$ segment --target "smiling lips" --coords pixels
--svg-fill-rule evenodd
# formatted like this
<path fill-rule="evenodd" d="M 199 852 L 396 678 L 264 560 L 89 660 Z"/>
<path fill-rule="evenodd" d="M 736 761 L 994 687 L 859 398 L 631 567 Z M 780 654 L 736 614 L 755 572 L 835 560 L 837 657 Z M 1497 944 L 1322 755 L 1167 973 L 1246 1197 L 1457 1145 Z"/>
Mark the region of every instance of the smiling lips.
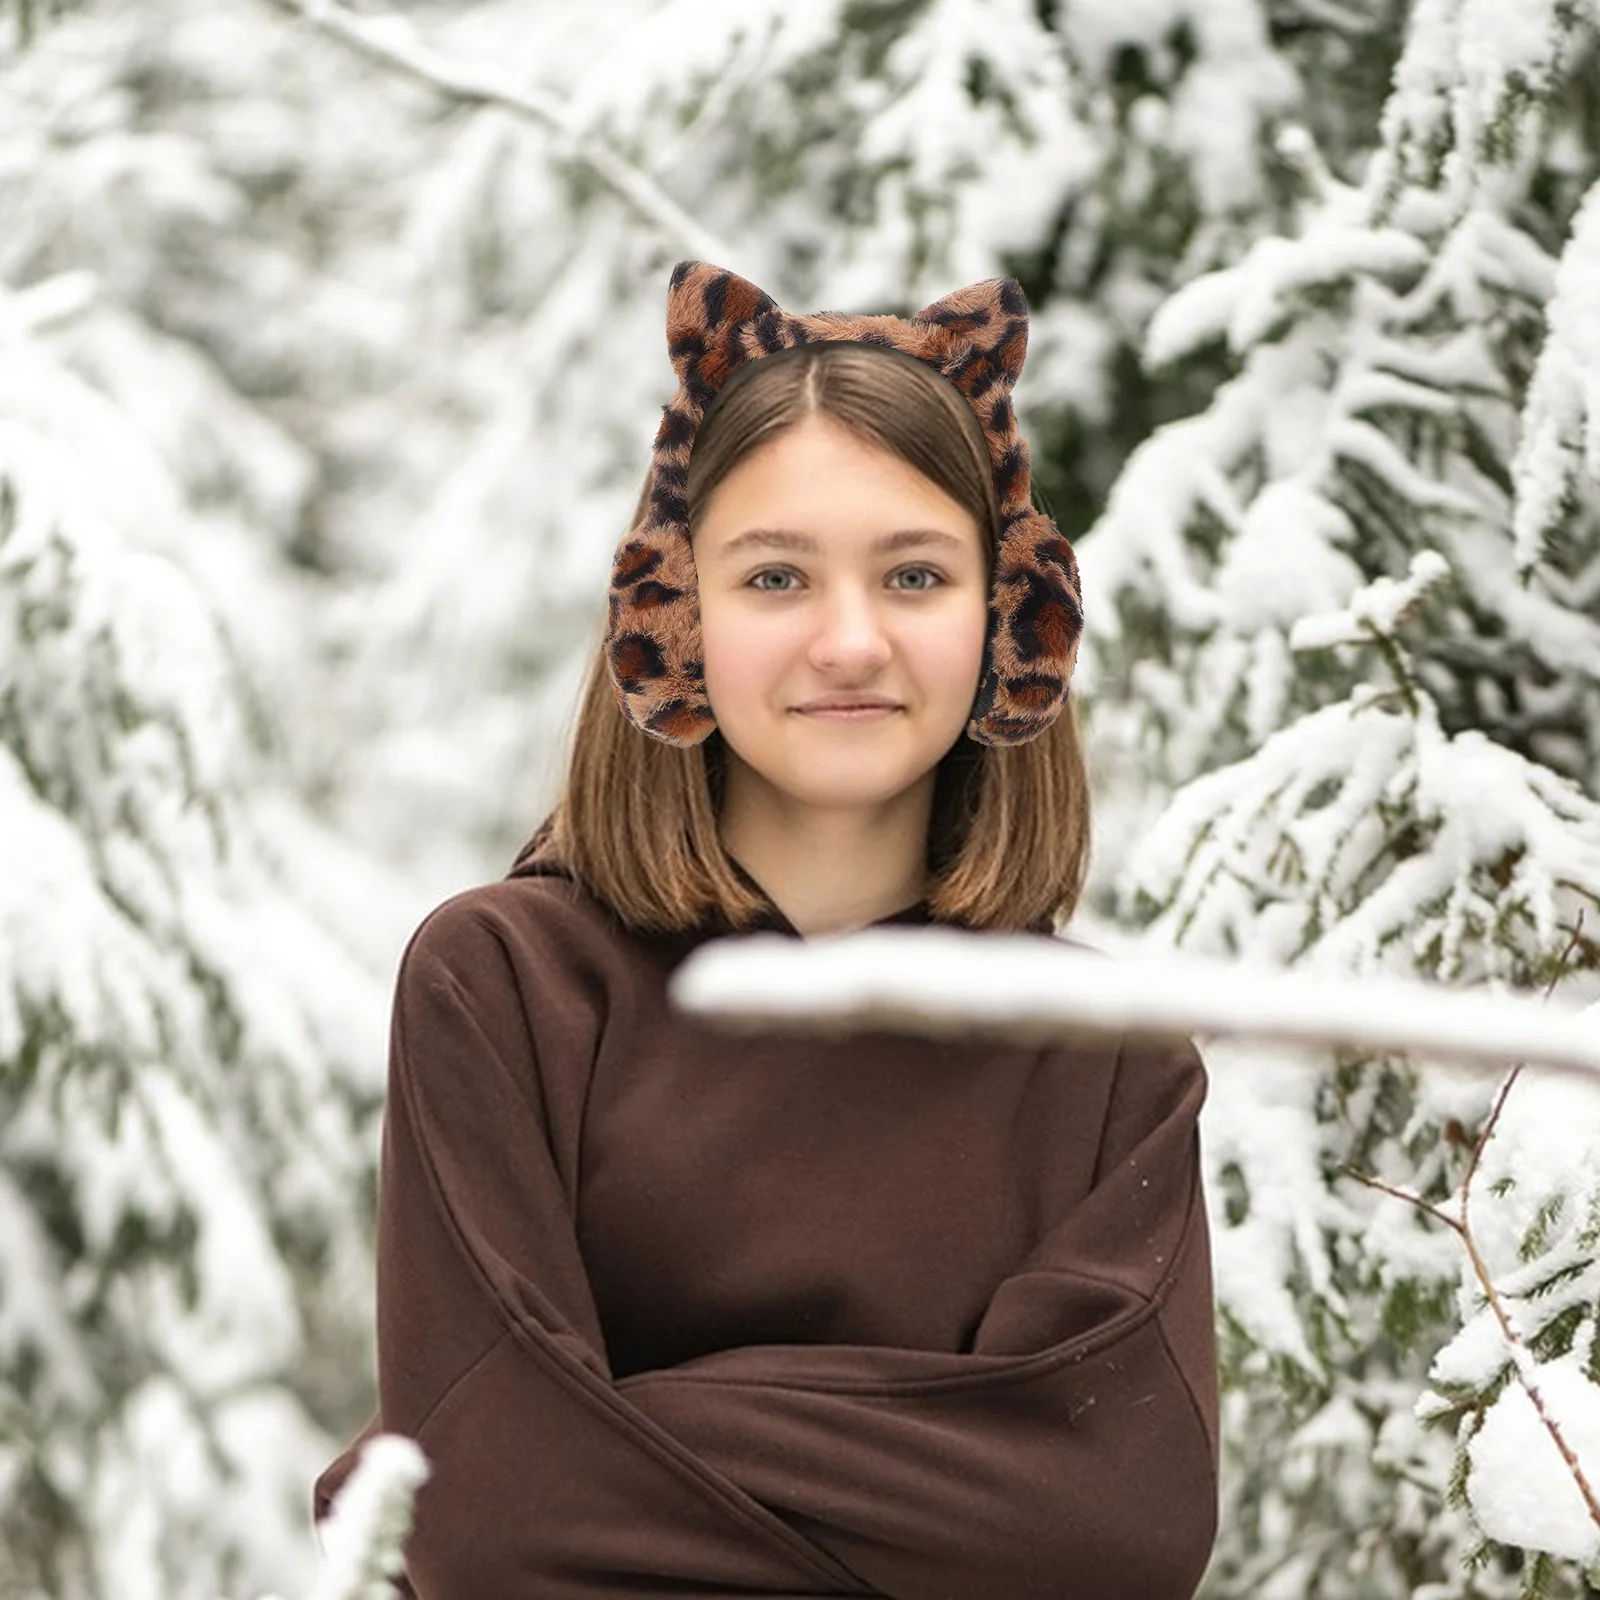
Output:
<path fill-rule="evenodd" d="M 833 691 L 818 695 L 795 709 L 810 713 L 826 711 L 868 709 L 898 709 L 900 704 L 881 692 L 869 691 Z"/>
<path fill-rule="evenodd" d="M 802 708 L 802 713 L 810 717 L 841 722 L 865 722 L 885 719 L 900 708 L 891 705 L 877 704 L 872 705 Z"/>

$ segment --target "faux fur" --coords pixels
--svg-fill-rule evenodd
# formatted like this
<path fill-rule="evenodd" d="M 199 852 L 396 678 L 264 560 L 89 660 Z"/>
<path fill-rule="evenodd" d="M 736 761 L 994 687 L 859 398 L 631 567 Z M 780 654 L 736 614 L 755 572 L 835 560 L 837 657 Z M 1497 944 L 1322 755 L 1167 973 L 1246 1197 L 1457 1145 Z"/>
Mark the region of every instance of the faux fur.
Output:
<path fill-rule="evenodd" d="M 748 280 L 705 262 L 685 259 L 672 272 L 667 302 L 667 347 L 680 384 L 666 407 L 653 445 L 651 503 L 642 521 L 621 541 L 613 561 L 606 649 L 615 692 L 625 714 L 642 732 L 684 748 L 700 743 L 716 726 L 704 684 L 697 580 L 687 520 L 686 483 L 692 447 L 704 412 L 734 367 L 778 350 L 831 338 L 874 343 L 902 351 L 932 366 L 967 398 L 984 428 L 1001 515 L 983 666 L 966 733 L 979 744 L 1007 745 L 1025 742 L 1049 727 L 1065 702 L 1082 630 L 1081 589 L 1073 550 L 1049 517 L 1031 507 L 1029 444 L 1019 435 L 1011 395 L 1023 365 L 1028 333 L 1027 300 L 1014 277 L 983 280 L 936 300 L 911 319 L 832 312 L 792 315 Z"/>

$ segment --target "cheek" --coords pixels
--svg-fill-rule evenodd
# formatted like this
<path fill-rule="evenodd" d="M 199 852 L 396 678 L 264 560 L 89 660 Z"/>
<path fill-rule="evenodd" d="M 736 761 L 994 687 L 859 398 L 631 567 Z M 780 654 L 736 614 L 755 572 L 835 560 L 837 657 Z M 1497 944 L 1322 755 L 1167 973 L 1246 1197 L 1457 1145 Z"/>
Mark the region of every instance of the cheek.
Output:
<path fill-rule="evenodd" d="M 929 621 L 929 626 L 917 633 L 916 646 L 919 670 L 930 680 L 958 686 L 974 682 L 982 666 L 987 624 L 986 602 L 965 604 Z"/>
<path fill-rule="evenodd" d="M 714 693 L 720 684 L 726 693 L 735 693 L 742 687 L 754 687 L 773 673 L 786 648 L 781 630 L 749 609 L 702 607 L 701 626 L 705 677 L 709 691 Z"/>

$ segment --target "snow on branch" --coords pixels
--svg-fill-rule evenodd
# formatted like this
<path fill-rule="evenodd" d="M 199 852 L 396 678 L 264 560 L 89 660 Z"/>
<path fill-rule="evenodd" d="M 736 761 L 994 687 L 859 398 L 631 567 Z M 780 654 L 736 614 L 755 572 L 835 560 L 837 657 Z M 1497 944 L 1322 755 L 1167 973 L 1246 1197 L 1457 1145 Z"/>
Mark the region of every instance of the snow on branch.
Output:
<path fill-rule="evenodd" d="M 1418 0 L 1410 15 L 1405 46 L 1381 120 L 1381 147 L 1369 169 L 1366 191 L 1377 216 L 1386 213 L 1407 184 L 1440 189 L 1461 210 L 1471 203 L 1487 167 L 1510 164 L 1521 151 L 1532 115 L 1555 88 L 1565 51 L 1583 13 L 1569 0 Z"/>
<path fill-rule="evenodd" d="M 1364 276 L 1413 282 L 1430 260 L 1424 241 L 1404 229 L 1371 224 L 1362 192 L 1332 179 L 1305 130 L 1296 126 L 1279 138 L 1280 149 L 1303 172 L 1313 200 L 1305 209 L 1303 229 L 1293 238 L 1271 236 L 1255 241 L 1238 264 L 1208 272 L 1179 287 L 1156 311 L 1147 329 L 1142 360 L 1152 372 L 1183 358 L 1213 339 L 1225 336 L 1229 352 L 1238 358 L 1291 320 L 1297 299 L 1308 290 L 1349 284 Z"/>
<path fill-rule="evenodd" d="M 1163 952 L 1113 959 L 1031 935 L 1004 936 L 938 928 L 898 928 L 815 936 L 800 942 L 771 932 L 714 940 L 694 951 L 673 974 L 668 990 L 672 1003 L 732 1032 L 758 1031 L 778 1022 L 828 1032 L 889 1026 L 938 1036 L 972 1029 L 1030 1041 L 1065 1042 L 1086 1033 L 1210 1034 L 1285 1043 L 1352 1047 L 1372 1052 L 1407 1052 L 1500 1072 L 1514 1059 L 1589 1078 L 1600 1078 L 1600 1022 L 1593 1015 L 1552 1009 L 1528 995 L 1467 990 L 1390 977 L 1355 978 Z"/>
<path fill-rule="evenodd" d="M 1464 1248 L 1472 1277 L 1499 1334 L 1495 1355 L 1506 1360 L 1517 1389 L 1502 1391 L 1481 1420 L 1471 1451 L 1475 1510 L 1492 1537 L 1588 1562 L 1600 1559 L 1600 1497 L 1590 1471 L 1600 1458 L 1600 1392 L 1572 1362 L 1539 1361 L 1531 1334 L 1510 1304 L 1511 1285 L 1498 1283 L 1471 1217 L 1473 1183 L 1485 1174 L 1485 1153 L 1504 1126 L 1508 1097 L 1526 1069 L 1520 1062 L 1507 1075 L 1473 1147 L 1452 1211 L 1417 1194 L 1346 1165 L 1342 1170 L 1369 1187 L 1408 1203 L 1454 1232 Z M 1430 1376 L 1438 1389 L 1469 1393 L 1487 1377 L 1473 1323 L 1436 1358 Z M 1520 1391 L 1562 1463 L 1567 1478 L 1529 1493 L 1522 1487 L 1543 1457 L 1529 1450 L 1525 1433 L 1506 1401 Z M 1525 1291 L 1548 1302 L 1551 1283 L 1567 1269 L 1551 1274 L 1547 1251 L 1532 1249 L 1534 1233 L 1543 1238 L 1558 1210 L 1545 1202 L 1539 1208 L 1519 1256 L 1539 1255 L 1540 1276 Z M 1593 1299 L 1593 1241 L 1579 1232 L 1575 1257 L 1581 1281 L 1568 1301 L 1580 1308 Z M 1419 1416 L 1445 1416 L 1453 1407 L 1449 1395 L 1428 1394 L 1418 1403 Z M 1583 1151 L 1581 1159 L 1549 1163 L 1565 1173 L 1592 1167 L 1592 1151 Z M 1501 1193 L 1517 1184 L 1509 1171 L 1490 1187 Z M 1547 1330 L 1560 1308 L 1544 1304 L 1543 1323 Z M 1581 923 L 1564 951 L 1562 967 L 1579 941 Z M 1492 1450 L 1496 1468 L 1484 1482 L 1485 1456 Z M 1533 1116 L 1547 1122 L 1549 1106 L 1538 1106 Z M 1560 1388 L 1562 1405 L 1552 1405 L 1552 1392 Z M 1578 1109 L 1568 1102 L 1561 1109 L 1569 1116 Z"/>
<path fill-rule="evenodd" d="M 328 1560 L 308 1600 L 391 1600 L 396 1592 L 391 1580 L 403 1571 L 403 1546 L 411 1527 L 416 1491 L 430 1474 L 426 1458 L 414 1440 L 401 1434 L 379 1434 L 368 1441 L 349 1480 L 343 1485 L 324 1524 L 318 1528 Z"/>
<path fill-rule="evenodd" d="M 1509 982 L 1531 949 L 1550 949 L 1573 916 L 1600 906 L 1600 809 L 1576 784 L 1469 728 L 1448 736 L 1430 697 L 1414 683 L 1406 689 L 1412 709 L 1394 709 L 1396 694 L 1364 686 L 1350 699 L 1309 714 L 1270 737 L 1254 755 L 1188 783 L 1146 834 L 1124 870 L 1122 893 L 1164 907 L 1153 929 L 1166 942 L 1288 964 L 1312 940 L 1319 965 L 1338 972 L 1360 972 L 1397 960 L 1457 981 L 1474 965 L 1485 980 Z"/>
<path fill-rule="evenodd" d="M 1523 575 L 1541 560 L 1546 536 L 1566 511 L 1580 477 L 1600 480 L 1600 184 L 1595 185 L 1583 201 L 1557 271 L 1555 290 L 1547 312 L 1548 334 L 1532 377 L 1523 416 L 1520 442 L 1511 467 L 1515 498 L 1513 525 L 1516 565 Z"/>
<path fill-rule="evenodd" d="M 394 14 L 378 16 L 357 15 L 330 0 L 268 0 L 373 61 L 462 104 L 497 107 L 534 122 L 556 135 L 560 154 L 583 163 L 687 255 L 697 259 L 717 261 L 732 259 L 739 253 L 700 224 L 645 173 L 606 147 L 593 133 L 585 131 L 558 98 L 512 81 L 483 63 L 463 64 L 420 40 L 407 18 Z"/>
<path fill-rule="evenodd" d="M 80 269 L 61 272 L 18 291 L 0 283 L 0 346 L 41 333 L 76 316 L 93 304 L 99 291 L 99 283 L 94 273 Z"/>
<path fill-rule="evenodd" d="M 1343 609 L 1301 618 L 1292 626 L 1289 641 L 1291 650 L 1300 651 L 1328 648 L 1335 645 L 1380 642 L 1392 637 L 1398 627 L 1414 612 L 1429 588 L 1448 579 L 1449 565 L 1437 551 L 1423 550 L 1413 553 L 1407 577 L 1398 581 L 1382 575 L 1361 589 Z"/>

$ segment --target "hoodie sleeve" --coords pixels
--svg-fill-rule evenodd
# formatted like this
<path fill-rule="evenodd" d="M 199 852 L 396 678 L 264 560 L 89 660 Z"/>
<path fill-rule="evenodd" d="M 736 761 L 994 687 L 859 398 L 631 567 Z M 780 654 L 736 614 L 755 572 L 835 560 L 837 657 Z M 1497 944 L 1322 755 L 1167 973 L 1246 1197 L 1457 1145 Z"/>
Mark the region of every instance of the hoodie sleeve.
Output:
<path fill-rule="evenodd" d="M 845 1592 L 842 1569 L 733 1484 L 705 1471 L 687 1448 L 615 1394 L 595 1303 L 576 1241 L 571 1198 L 548 1137 L 551 1117 L 574 1115 L 575 1101 L 550 1102 L 551 1079 L 581 1085 L 582 1072 L 540 1072 L 540 1057 L 592 1050 L 585 997 L 561 976 L 572 968 L 558 925 L 509 928 L 503 915 L 462 895 L 431 912 L 407 946 L 397 978 L 379 1179 L 376 1257 L 378 1414 L 362 1433 L 395 1432 L 415 1438 L 428 1463 L 405 1548 L 407 1593 L 421 1600 L 551 1600 L 639 1592 L 677 1592 L 690 1575 L 711 1595 Z M 355 1444 L 319 1479 L 317 1501 L 324 1508 L 354 1465 Z"/>
<path fill-rule="evenodd" d="M 391 1013 L 389 1064 L 377 1187 L 376 1273 L 378 1410 L 348 1447 L 318 1476 L 313 1495 L 313 1519 L 322 1520 L 374 1433 L 399 1432 L 428 1447 L 430 1423 L 455 1392 L 513 1335 L 519 1319 L 544 1319 L 542 1338 L 557 1340 L 570 1360 L 607 1378 L 597 1315 L 570 1228 L 570 1206 L 544 1136 L 546 1113 L 522 979 L 494 922 L 458 896 L 432 911 L 414 932 L 401 957 Z"/>
<path fill-rule="evenodd" d="M 1210 1447 L 1214 1471 L 1218 1460 L 1219 1406 L 1213 1283 L 1208 1219 L 1202 1177 L 1200 1117 L 1208 1086 L 1203 1062 L 1191 1038 L 1148 1036 L 1124 1038 L 1098 1161 L 1094 1210 L 1105 1213 L 1126 1203 L 1126 1225 L 1132 1253 L 1125 1267 L 1133 1284 L 1160 1304 L 1156 1318 L 1171 1358 L 1182 1375 Z"/>

